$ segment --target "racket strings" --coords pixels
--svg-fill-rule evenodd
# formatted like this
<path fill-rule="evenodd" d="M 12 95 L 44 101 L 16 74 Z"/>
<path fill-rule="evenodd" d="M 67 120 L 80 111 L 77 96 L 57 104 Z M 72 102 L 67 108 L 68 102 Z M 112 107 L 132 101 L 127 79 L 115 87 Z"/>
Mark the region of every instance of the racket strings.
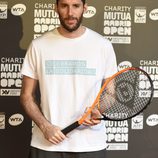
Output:
<path fill-rule="evenodd" d="M 112 79 L 105 88 L 102 92 L 100 96 L 99 101 L 100 112 L 110 119 L 116 119 L 116 120 L 129 118 L 130 117 L 134 115 L 143 109 L 148 103 L 150 99 L 150 94 L 149 97 L 141 97 L 139 93 L 140 89 L 140 71 L 134 70 L 130 71 L 128 71 L 121 74 Z M 147 80 L 148 80 L 147 76 L 146 79 Z M 150 87 L 149 90 L 150 92 Z"/>

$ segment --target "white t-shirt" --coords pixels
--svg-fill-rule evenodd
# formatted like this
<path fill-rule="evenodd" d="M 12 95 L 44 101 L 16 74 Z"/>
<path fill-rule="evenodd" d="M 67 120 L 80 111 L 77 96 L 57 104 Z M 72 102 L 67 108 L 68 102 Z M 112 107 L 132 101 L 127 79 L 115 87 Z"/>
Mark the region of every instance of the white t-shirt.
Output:
<path fill-rule="evenodd" d="M 86 29 L 85 33 L 79 37 L 71 39 L 64 37 L 58 33 L 57 29 L 55 29 L 46 33 L 40 37 L 33 40 L 28 49 L 24 62 L 22 70 L 22 74 L 35 79 L 39 80 L 41 95 L 41 109 L 46 118 L 53 124 L 57 125 L 62 129 L 79 119 L 82 115 L 87 107 L 91 105 L 95 98 L 100 88 L 102 79 L 109 77 L 117 71 L 116 57 L 112 46 L 110 42 L 97 33 L 87 28 Z M 92 127 L 87 127 L 82 125 L 68 134 L 68 137 L 64 141 L 57 145 L 53 145 L 45 139 L 40 129 L 36 126 L 33 129 L 31 145 L 37 148 L 49 151 L 59 151 L 76 152 L 95 151 L 104 149 L 106 146 L 106 131 L 104 122 Z"/>

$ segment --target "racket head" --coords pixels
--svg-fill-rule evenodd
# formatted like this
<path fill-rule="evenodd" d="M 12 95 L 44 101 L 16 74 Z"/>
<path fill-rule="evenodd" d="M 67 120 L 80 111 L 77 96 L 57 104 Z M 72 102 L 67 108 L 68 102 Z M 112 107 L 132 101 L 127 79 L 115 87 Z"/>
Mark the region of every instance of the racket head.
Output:
<path fill-rule="evenodd" d="M 143 70 L 139 68 L 135 67 L 131 67 L 122 70 L 115 74 L 106 81 L 103 85 L 98 98 L 98 109 L 102 115 L 103 117 L 100 119 L 107 120 L 120 121 L 129 119 L 135 116 L 143 111 L 150 103 L 153 97 L 154 87 L 153 88 L 153 83 L 149 75 Z M 144 91 L 144 95 L 141 90 L 142 85 L 145 81 L 149 87 Z"/>

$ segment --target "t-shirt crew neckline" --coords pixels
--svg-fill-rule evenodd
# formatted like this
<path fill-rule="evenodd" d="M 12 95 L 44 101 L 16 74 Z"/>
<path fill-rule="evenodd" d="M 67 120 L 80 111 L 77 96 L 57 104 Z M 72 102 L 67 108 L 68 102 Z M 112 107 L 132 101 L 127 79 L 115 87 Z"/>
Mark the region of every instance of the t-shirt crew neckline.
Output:
<path fill-rule="evenodd" d="M 85 37 L 87 34 L 88 30 L 89 29 L 85 28 L 85 31 L 81 36 L 73 38 L 69 38 L 64 36 L 60 34 L 57 28 L 54 30 L 54 32 L 55 34 L 64 39 L 64 38 L 68 40 L 78 40 Z"/>

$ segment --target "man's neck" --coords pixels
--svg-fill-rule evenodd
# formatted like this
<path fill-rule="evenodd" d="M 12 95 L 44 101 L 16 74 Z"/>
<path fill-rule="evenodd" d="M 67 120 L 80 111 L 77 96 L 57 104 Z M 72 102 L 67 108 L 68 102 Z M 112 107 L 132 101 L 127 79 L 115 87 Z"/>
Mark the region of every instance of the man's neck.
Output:
<path fill-rule="evenodd" d="M 83 33 L 84 35 L 84 33 L 86 29 L 84 26 L 81 26 L 76 30 L 72 32 L 70 32 L 66 30 L 65 30 L 62 26 L 58 28 L 58 32 L 63 36 L 67 38 L 75 38 L 80 37 Z"/>

